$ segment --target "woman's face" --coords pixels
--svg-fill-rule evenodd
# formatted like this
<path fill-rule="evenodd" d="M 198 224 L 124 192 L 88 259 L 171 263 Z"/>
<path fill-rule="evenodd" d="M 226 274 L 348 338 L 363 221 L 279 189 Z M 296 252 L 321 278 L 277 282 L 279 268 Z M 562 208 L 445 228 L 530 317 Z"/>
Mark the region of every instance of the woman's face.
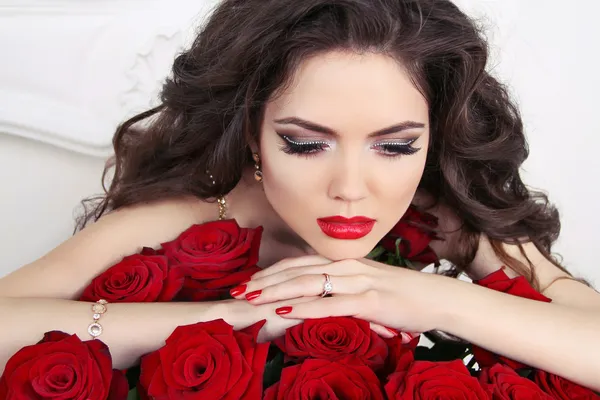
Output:
<path fill-rule="evenodd" d="M 397 222 L 408 208 L 423 173 L 429 138 L 428 109 L 427 102 L 411 82 L 408 75 L 397 62 L 383 55 L 334 52 L 309 59 L 301 65 L 290 88 L 267 105 L 261 131 L 260 152 L 264 190 L 268 200 L 284 222 L 319 254 L 333 260 L 364 257 Z"/>

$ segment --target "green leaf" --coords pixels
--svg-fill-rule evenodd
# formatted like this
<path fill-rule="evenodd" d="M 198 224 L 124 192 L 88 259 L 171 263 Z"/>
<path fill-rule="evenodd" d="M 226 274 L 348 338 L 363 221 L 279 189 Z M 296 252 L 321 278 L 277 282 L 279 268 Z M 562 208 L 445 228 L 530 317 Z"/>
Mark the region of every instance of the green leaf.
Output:
<path fill-rule="evenodd" d="M 392 265 L 397 265 L 396 262 L 395 258 L 393 254 L 389 253 L 387 259 L 388 257 L 387 264 Z"/>
<path fill-rule="evenodd" d="M 515 371 L 522 377 L 530 379 L 533 378 L 533 369 L 529 368 L 522 368 Z"/>
<path fill-rule="evenodd" d="M 128 394 L 127 400 L 140 400 L 140 397 L 138 392 L 137 389 L 133 389 L 129 391 Z"/>
<path fill-rule="evenodd" d="M 276 353 L 274 357 L 266 364 L 263 377 L 263 388 L 265 389 L 272 385 L 280 380 L 280 378 L 284 363 L 284 353 L 273 345 L 274 349 L 273 349 Z"/>
<path fill-rule="evenodd" d="M 376 246 L 366 257 L 367 259 L 371 259 L 374 260 L 381 256 L 386 251 L 384 247 L 382 246 Z"/>
<path fill-rule="evenodd" d="M 130 390 L 136 388 L 139 381 L 140 373 L 141 375 L 141 370 L 140 365 L 137 365 L 127 369 L 126 376 L 128 382 L 128 386 Z"/>
<path fill-rule="evenodd" d="M 402 257 L 399 257 L 397 261 L 397 265 L 401 267 L 407 267 L 407 266 L 409 262 L 406 258 Z"/>
<path fill-rule="evenodd" d="M 401 237 L 400 239 L 399 237 L 395 242 L 395 252 L 396 258 L 400 259 L 402 258 L 400 252 L 400 244 L 402 241 Z"/>

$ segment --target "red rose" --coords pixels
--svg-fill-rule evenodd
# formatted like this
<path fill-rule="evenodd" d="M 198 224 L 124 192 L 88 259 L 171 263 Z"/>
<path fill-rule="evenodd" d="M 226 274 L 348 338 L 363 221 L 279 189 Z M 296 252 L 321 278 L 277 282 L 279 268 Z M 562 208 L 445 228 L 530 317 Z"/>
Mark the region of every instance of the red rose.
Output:
<path fill-rule="evenodd" d="M 357 399 L 366 400 L 373 399 L 380 400 L 384 399 L 377 376 L 369 367 L 352 358 L 335 361 L 320 359 L 307 359 L 301 364 L 288 367 L 283 369 L 280 381 L 276 383 L 265 391 L 264 400 L 281 400 L 322 399 L 336 400 Z"/>
<path fill-rule="evenodd" d="M 534 289 L 526 279 L 525 277 L 521 276 L 514 278 L 509 278 L 506 274 L 503 269 L 499 269 L 482 279 L 474 282 L 477 284 L 484 287 L 516 296 L 538 301 L 551 302 L 551 300 Z"/>
<path fill-rule="evenodd" d="M 262 232 L 262 226 L 255 229 L 240 228 L 235 220 L 226 220 L 194 225 L 181 234 L 178 238 L 173 241 L 162 244 L 165 254 L 174 268 L 179 270 L 180 275 L 185 276 L 184 286 L 176 300 L 202 301 L 229 298 L 229 290 L 247 280 L 256 272 L 260 270 L 257 266 L 260 243 Z"/>
<path fill-rule="evenodd" d="M 382 372 L 384 376 L 387 376 L 394 372 L 406 371 L 414 360 L 415 354 L 415 350 L 421 338 L 417 337 L 407 344 L 403 344 L 400 336 L 396 336 L 391 338 L 385 339 L 385 341 L 388 347 L 388 357 L 386 360 L 384 368 Z"/>
<path fill-rule="evenodd" d="M 583 387 L 562 377 L 539 370 L 537 370 L 534 377 L 535 383 L 546 393 L 550 395 L 557 400 L 589 400 L 600 399 L 600 396 L 596 394 L 591 390 Z"/>
<path fill-rule="evenodd" d="M 497 364 L 490 368 L 482 369 L 480 377 L 480 383 L 489 394 L 492 400 L 552 400 L 552 398 L 546 394 L 533 382 L 525 378 L 520 376 L 513 369 L 501 364 Z"/>
<path fill-rule="evenodd" d="M 512 279 L 507 276 L 503 269 L 500 269 L 480 280 L 473 282 L 479 285 L 490 289 L 529 299 L 546 302 L 551 302 L 551 300 L 534 289 L 524 277 L 520 276 Z M 490 352 L 478 346 L 472 345 L 472 351 L 477 361 L 481 368 L 491 367 L 497 363 L 505 364 L 514 370 L 528 367 L 524 364 Z"/>
<path fill-rule="evenodd" d="M 438 218 L 428 213 L 423 213 L 417 210 L 414 206 L 410 206 L 404 215 L 396 225 L 382 240 L 380 244 L 390 252 L 396 252 L 396 240 L 400 238 L 399 250 L 402 257 L 409 260 L 426 264 L 434 263 L 439 266 L 439 260 L 436 254 L 429 245 L 432 240 L 439 239 L 434 230 L 438 224 Z"/>
<path fill-rule="evenodd" d="M 137 254 L 126 257 L 121 261 L 108 269 L 92 280 L 91 284 L 85 289 L 80 299 L 82 301 L 96 301 L 102 299 L 112 302 L 167 302 L 172 300 L 182 287 L 183 277 L 175 276 L 175 270 L 169 269 L 167 257 L 159 255 L 151 255 L 146 252 L 146 254 Z"/>
<path fill-rule="evenodd" d="M 126 370 L 118 370 L 114 369 L 108 396 L 107 400 L 126 400 L 128 396 L 129 392 L 129 384 L 126 376 L 125 375 Z"/>
<path fill-rule="evenodd" d="M 141 251 L 140 250 L 140 254 L 145 255 L 164 255 L 164 249 L 160 248 L 161 249 L 156 249 L 149 247 L 143 247 Z"/>
<path fill-rule="evenodd" d="M 46 333 L 43 338 L 38 344 L 22 348 L 8 360 L 3 374 L 0 378 L 0 399 L 6 400 L 37 399 L 56 399 L 67 400 L 72 399 L 123 400 L 127 397 L 128 386 L 127 381 L 121 372 L 112 369 L 112 360 L 107 346 L 99 340 L 91 340 L 83 342 L 75 335 L 69 335 L 62 332 L 52 331 Z"/>
<path fill-rule="evenodd" d="M 220 319 L 219 320 L 178 327 L 167 339 L 164 347 L 143 357 L 141 363 L 140 392 L 143 397 L 157 400 L 178 399 L 261 399 L 263 374 L 269 347 L 268 343 L 257 344 L 256 339 L 259 331 L 264 324 L 264 320 L 241 331 L 234 331 L 232 326 Z"/>
<path fill-rule="evenodd" d="M 397 372 L 389 376 L 385 389 L 388 399 L 392 400 L 453 399 L 470 400 L 481 399 L 488 400 L 488 396 L 479 383 L 469 372 L 461 360 L 448 362 L 414 361 L 406 371 Z"/>
<path fill-rule="evenodd" d="M 383 366 L 388 353 L 387 345 L 381 337 L 371 330 L 369 322 L 351 317 L 330 317 L 319 319 L 307 319 L 302 323 L 286 330 L 285 336 L 275 342 L 290 360 L 301 361 L 307 358 L 321 358 L 331 360 L 336 360 L 350 356 L 354 356 L 372 368 L 377 369 Z"/>

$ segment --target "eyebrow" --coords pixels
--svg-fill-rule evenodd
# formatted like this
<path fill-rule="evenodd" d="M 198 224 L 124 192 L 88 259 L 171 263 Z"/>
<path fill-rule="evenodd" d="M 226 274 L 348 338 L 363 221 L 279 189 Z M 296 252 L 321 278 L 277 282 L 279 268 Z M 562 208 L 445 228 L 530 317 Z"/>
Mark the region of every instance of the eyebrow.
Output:
<path fill-rule="evenodd" d="M 275 123 L 282 124 L 292 124 L 308 130 L 334 136 L 340 136 L 337 132 L 331 128 L 323 126 L 313 122 L 296 117 L 288 117 L 285 118 L 274 120 Z M 424 128 L 425 124 L 413 121 L 403 121 L 403 122 L 378 130 L 369 134 L 369 137 L 373 137 L 382 136 L 411 129 Z"/>

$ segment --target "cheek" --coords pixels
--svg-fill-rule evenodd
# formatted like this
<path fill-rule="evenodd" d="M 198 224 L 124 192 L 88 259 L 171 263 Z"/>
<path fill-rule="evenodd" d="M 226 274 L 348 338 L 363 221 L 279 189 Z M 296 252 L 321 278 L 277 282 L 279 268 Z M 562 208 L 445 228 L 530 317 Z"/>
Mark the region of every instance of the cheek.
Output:
<path fill-rule="evenodd" d="M 299 203 L 304 203 L 306 208 L 307 202 L 322 190 L 318 179 L 323 175 L 318 172 L 323 170 L 322 160 L 317 157 L 308 159 L 287 154 L 280 149 L 280 145 L 274 135 L 265 134 L 261 143 L 263 186 L 268 199 L 275 206 L 290 207 Z"/>
<path fill-rule="evenodd" d="M 392 203 L 400 204 L 404 204 L 406 199 L 412 200 L 422 177 L 426 159 L 425 155 L 416 154 L 399 161 L 392 161 L 388 167 L 379 171 L 377 178 L 372 180 L 373 186 L 371 192 L 376 194 L 380 200 Z"/>
<path fill-rule="evenodd" d="M 262 167 L 264 176 L 263 185 L 267 197 L 274 206 L 290 207 L 302 203 L 306 205 L 309 200 L 321 190 L 318 180 L 319 174 L 315 171 L 320 168 L 312 162 L 307 162 L 304 160 L 297 160 L 290 156 L 285 154 L 275 154 L 270 157 L 265 159 Z"/>

